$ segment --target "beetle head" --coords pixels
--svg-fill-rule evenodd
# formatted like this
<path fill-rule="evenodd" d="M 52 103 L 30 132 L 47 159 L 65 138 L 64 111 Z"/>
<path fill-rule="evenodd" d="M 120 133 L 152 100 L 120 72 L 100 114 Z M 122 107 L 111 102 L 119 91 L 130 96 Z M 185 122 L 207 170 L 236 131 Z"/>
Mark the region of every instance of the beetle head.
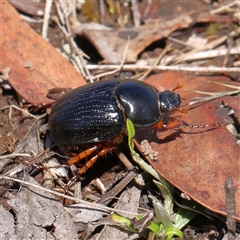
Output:
<path fill-rule="evenodd" d="M 159 93 L 160 104 L 160 108 L 161 112 L 169 112 L 176 108 L 180 107 L 181 103 L 181 100 L 180 95 L 172 91 L 168 90 L 164 91 Z"/>

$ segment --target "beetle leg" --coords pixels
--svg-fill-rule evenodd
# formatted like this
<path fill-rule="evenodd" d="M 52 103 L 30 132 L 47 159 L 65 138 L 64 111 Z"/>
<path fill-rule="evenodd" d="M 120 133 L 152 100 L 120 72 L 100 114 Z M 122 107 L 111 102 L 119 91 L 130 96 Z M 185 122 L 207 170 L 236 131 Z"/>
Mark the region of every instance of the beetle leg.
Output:
<path fill-rule="evenodd" d="M 112 147 L 105 147 L 101 149 L 101 150 L 97 152 L 97 154 L 88 160 L 87 161 L 83 167 L 79 170 L 78 175 L 84 174 L 83 173 L 87 170 L 96 162 L 98 158 L 103 156 L 109 152 L 114 148 Z M 75 156 L 69 159 L 68 161 L 68 165 L 71 165 L 78 162 L 87 157 L 98 150 L 101 147 L 96 145 L 81 152 Z"/>
<path fill-rule="evenodd" d="M 202 125 L 193 125 L 183 121 L 173 121 L 168 123 L 160 122 L 162 121 L 158 122 L 155 126 L 154 124 L 154 128 L 159 129 L 170 129 L 178 127 L 182 127 L 199 128 L 212 127 L 216 127 L 221 128 L 221 127 L 220 123 L 213 123 Z"/>
<path fill-rule="evenodd" d="M 98 150 L 99 148 L 100 147 L 96 145 L 81 152 L 75 156 L 69 159 L 68 161 L 68 165 L 73 165 L 73 164 L 78 162 L 82 160 L 83 159 L 84 159 L 90 155 L 94 152 Z"/>
<path fill-rule="evenodd" d="M 28 109 L 29 111 L 34 113 L 35 112 L 39 111 L 40 110 L 42 111 L 52 107 L 53 103 L 52 101 L 51 103 L 47 103 L 33 104 L 24 104 L 24 106 L 23 107 Z"/>
<path fill-rule="evenodd" d="M 84 173 L 96 162 L 98 158 L 103 156 L 109 152 L 114 148 L 112 147 L 106 147 L 102 149 L 97 153 L 98 154 L 94 156 L 86 162 L 84 166 L 82 166 L 78 173 L 78 175 L 82 175 Z"/>
<path fill-rule="evenodd" d="M 170 129 L 181 126 L 182 122 L 178 121 L 174 121 L 167 123 L 161 121 L 159 122 L 155 125 L 154 124 L 154 128 L 159 129 Z"/>
<path fill-rule="evenodd" d="M 71 185 L 75 182 L 78 177 L 84 173 L 96 162 L 98 158 L 103 156 L 115 148 L 113 147 L 104 147 L 99 151 L 98 151 L 96 155 L 95 155 L 84 164 L 77 173 L 67 184 L 65 189 L 65 193 L 67 193 Z M 68 164 L 71 165 L 87 157 L 94 152 L 98 150 L 102 146 L 97 146 L 97 145 L 93 147 L 85 150 L 73 157 L 68 160 Z"/>

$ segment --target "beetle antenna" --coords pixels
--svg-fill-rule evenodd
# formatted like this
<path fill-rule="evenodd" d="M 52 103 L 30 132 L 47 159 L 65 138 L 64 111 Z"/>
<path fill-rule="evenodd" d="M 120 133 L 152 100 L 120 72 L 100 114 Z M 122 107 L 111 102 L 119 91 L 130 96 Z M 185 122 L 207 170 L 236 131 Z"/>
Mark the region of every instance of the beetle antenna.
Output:
<path fill-rule="evenodd" d="M 221 128 L 221 124 L 217 122 L 203 125 L 193 125 L 183 121 L 173 121 L 166 123 L 161 121 L 159 122 L 155 125 L 154 124 L 154 128 L 159 129 L 170 129 L 182 127 L 186 127 L 195 128 L 195 129 L 197 128 L 201 128 L 214 127 Z"/>
<path fill-rule="evenodd" d="M 182 121 L 180 125 L 179 126 L 179 127 L 183 127 L 186 126 L 192 128 L 201 128 L 212 127 L 216 127 L 221 128 L 221 124 L 217 122 L 203 125 L 193 125 L 186 122 Z"/>
<path fill-rule="evenodd" d="M 183 83 L 179 83 L 176 87 L 172 89 L 173 92 L 183 87 Z"/>

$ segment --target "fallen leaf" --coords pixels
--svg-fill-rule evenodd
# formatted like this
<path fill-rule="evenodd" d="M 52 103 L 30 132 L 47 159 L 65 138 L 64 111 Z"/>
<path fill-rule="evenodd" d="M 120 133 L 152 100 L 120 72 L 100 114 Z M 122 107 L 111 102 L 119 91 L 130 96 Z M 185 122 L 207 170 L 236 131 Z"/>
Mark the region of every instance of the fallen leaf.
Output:
<path fill-rule="evenodd" d="M 136 137 L 138 144 L 143 140 L 147 139 L 152 149 L 158 152 L 158 161 L 153 161 L 147 158 L 157 172 L 171 183 L 193 199 L 207 208 L 222 215 L 226 215 L 226 200 L 224 188 L 224 183 L 228 178 L 232 178 L 233 184 L 237 189 L 235 197 L 236 203 L 236 218 L 240 222 L 240 166 L 239 162 L 240 158 L 240 146 L 236 144 L 237 140 L 225 127 L 228 123 L 232 123 L 233 119 L 228 116 L 227 111 L 222 111 L 219 107 L 223 101 L 228 102 L 230 107 L 233 96 L 228 96 L 206 102 L 195 107 L 190 107 L 189 112 L 185 115 L 177 119 L 176 115 L 184 115 L 176 112 L 174 120 L 179 119 L 194 125 L 201 125 L 219 121 L 222 124 L 220 129 L 216 128 L 193 129 L 188 127 L 175 130 L 157 131 L 153 132 L 152 129 L 138 129 Z M 227 77 L 199 77 L 181 73 L 163 73 L 148 78 L 146 82 L 153 85 L 158 89 L 163 86 L 166 89 L 172 89 L 181 82 L 185 85 L 183 88 L 177 91 L 181 96 L 186 99 L 183 104 L 190 101 L 192 97 L 200 96 L 192 90 L 208 91 L 209 92 L 226 90 L 226 87 L 207 82 L 210 81 L 226 82 L 231 83 Z M 240 98 L 238 95 L 238 100 L 233 100 L 239 104 Z"/>
<path fill-rule="evenodd" d="M 8 80 L 11 85 L 18 93 L 21 96 L 27 101 L 34 104 L 44 103 L 48 103 L 53 101 L 46 98 L 48 90 L 52 88 L 71 88 L 80 86 L 86 83 L 82 77 L 64 57 L 46 41 L 27 25 L 21 18 L 14 8 L 5 0 L 0 6 L 1 17 L 2 21 L 2 35 L 4 40 L 4 44 L 2 44 L 1 53 L 2 58 L 0 71 L 3 72 L 3 68 L 10 67 L 10 74 Z"/>
<path fill-rule="evenodd" d="M 178 29 L 190 27 L 193 22 L 191 18 L 186 15 L 182 15 L 172 19 L 166 21 L 162 19 L 153 20 L 146 24 L 141 26 L 128 29 L 127 28 L 115 29 L 107 28 L 99 24 L 90 24 L 91 28 L 90 29 L 89 24 L 84 24 L 79 27 L 75 27 L 72 31 L 76 34 L 82 34 L 89 39 L 91 43 L 95 46 L 106 62 L 111 63 L 118 63 L 122 62 L 123 58 L 124 50 L 126 46 L 128 39 L 130 40 L 125 62 L 134 62 L 137 60 L 137 56 L 148 46 L 153 42 L 168 36 L 174 31 Z"/>
<path fill-rule="evenodd" d="M 117 203 L 115 208 L 117 213 L 117 209 L 126 211 L 137 212 L 139 205 L 139 200 L 141 192 L 142 191 L 135 186 L 129 186 L 129 188 L 123 192 L 119 198 L 119 200 Z M 110 225 L 106 225 L 99 235 L 101 240 L 102 239 L 116 239 L 116 235 L 118 239 L 129 239 L 133 233 L 129 232 L 117 227 L 113 225 L 113 226 Z M 121 214 L 127 217 L 132 217 L 132 215 L 130 214 Z"/>
<path fill-rule="evenodd" d="M 13 7 L 14 6 L 17 9 L 29 15 L 38 16 L 43 16 L 44 14 L 45 7 L 45 3 L 43 2 L 37 2 L 33 0 L 17 1 L 13 0 L 9 0 L 9 1 Z"/>
<path fill-rule="evenodd" d="M 41 190 L 30 186 L 28 187 L 22 186 L 21 191 L 16 195 L 10 195 L 9 198 L 11 198 L 7 201 L 9 205 L 13 210 L 16 216 L 17 220 L 15 223 L 15 230 L 11 237 L 15 239 L 29 239 L 29 236 L 31 236 L 35 239 L 50 239 L 54 238 L 59 239 L 78 239 L 76 230 L 74 224 L 70 215 L 64 208 L 60 202 L 56 201 L 54 196 Z M 36 181 L 29 177 L 28 182 L 34 184 L 38 184 Z M 47 230 L 51 228 L 51 231 Z M 3 224 L 0 222 L 1 226 Z"/>
<path fill-rule="evenodd" d="M 95 23 L 87 23 L 80 26 L 73 27 L 72 31 L 76 34 L 85 36 L 96 48 L 103 58 L 105 62 L 118 64 L 122 62 L 124 53 L 127 43 L 128 39 L 130 39 L 125 60 L 126 63 L 131 62 L 136 62 L 139 54 L 144 51 L 144 49 L 154 42 L 161 39 L 169 36 L 173 32 L 180 29 L 188 28 L 196 22 L 198 23 L 203 22 L 232 22 L 233 20 L 228 17 L 224 18 L 223 16 L 214 15 L 207 12 L 202 13 L 196 12 L 193 14 L 179 14 L 174 17 L 168 17 L 168 19 L 162 18 L 155 19 L 147 22 L 145 24 L 138 27 L 126 28 L 121 28 L 117 29 L 107 27 L 103 25 Z"/>

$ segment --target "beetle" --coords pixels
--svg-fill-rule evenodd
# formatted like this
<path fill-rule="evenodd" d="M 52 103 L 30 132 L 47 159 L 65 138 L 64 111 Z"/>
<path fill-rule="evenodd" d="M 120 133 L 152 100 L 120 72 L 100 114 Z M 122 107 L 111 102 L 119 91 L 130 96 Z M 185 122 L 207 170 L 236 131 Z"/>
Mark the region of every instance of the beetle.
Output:
<path fill-rule="evenodd" d="M 179 126 L 187 125 L 191 127 L 200 127 L 181 122 L 173 122 L 166 124 L 162 122 L 163 113 L 170 112 L 180 107 L 181 103 L 181 98 L 179 94 L 169 90 L 158 92 L 156 88 L 144 82 L 129 79 L 127 80 L 111 79 L 111 80 L 100 81 L 76 88 L 68 92 L 55 102 L 51 110 L 48 123 L 51 137 L 57 146 L 61 148 L 66 147 L 70 149 L 79 146 L 85 146 L 86 149 L 68 160 L 68 164 L 71 165 L 95 153 L 79 171 L 79 176 L 83 173 L 100 157 L 111 151 L 117 145 L 123 141 L 123 137 L 127 134 L 126 127 L 126 118 L 130 119 L 136 127 L 149 127 L 154 126 L 158 128 L 171 128 Z"/>

